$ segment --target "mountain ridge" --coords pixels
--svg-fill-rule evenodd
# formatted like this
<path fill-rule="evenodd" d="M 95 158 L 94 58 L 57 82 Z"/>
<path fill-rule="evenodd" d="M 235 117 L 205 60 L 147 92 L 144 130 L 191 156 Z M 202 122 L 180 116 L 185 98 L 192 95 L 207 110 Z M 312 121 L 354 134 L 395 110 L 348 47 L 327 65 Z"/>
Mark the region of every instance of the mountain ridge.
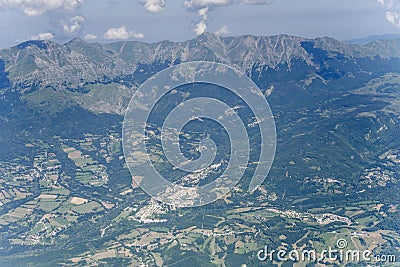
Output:
<path fill-rule="evenodd" d="M 391 56 L 400 57 L 400 41 L 379 41 L 363 46 L 348 44 L 329 37 L 324 37 L 312 39 L 287 35 L 261 36 L 246 35 L 234 37 L 221 37 L 215 34 L 205 33 L 196 38 L 182 42 L 161 41 L 154 43 L 148 43 L 136 41 L 123 41 L 106 44 L 96 43 L 88 43 L 78 38 L 73 39 L 65 44 L 60 44 L 49 41 L 28 41 L 7 49 L 0 50 L 0 57 L 5 63 L 7 71 L 14 87 L 30 87 L 35 85 L 34 81 L 40 81 L 41 85 L 61 86 L 64 82 L 71 87 L 76 88 L 87 82 L 95 82 L 105 78 L 112 79 L 135 72 L 140 64 L 150 65 L 157 62 L 171 64 L 182 62 L 200 60 L 210 60 L 229 64 L 245 72 L 249 72 L 254 65 L 275 69 L 279 64 L 288 64 L 289 70 L 294 60 L 301 60 L 314 67 L 312 56 L 302 46 L 303 41 L 311 43 L 316 47 L 332 53 L 338 53 L 351 57 L 387 57 Z"/>
<path fill-rule="evenodd" d="M 368 43 L 380 40 L 385 40 L 400 39 L 400 34 L 383 34 L 381 35 L 373 35 L 365 37 L 352 39 L 345 41 L 346 42 L 351 44 L 355 44 L 364 45 L 368 44 Z"/>
<path fill-rule="evenodd" d="M 258 36 L 246 35 L 234 37 L 223 37 L 209 33 L 204 33 L 196 38 L 182 42 L 161 41 L 154 43 L 148 43 L 137 41 L 121 41 L 107 44 L 95 43 L 88 43 L 76 37 L 63 45 L 50 41 L 27 41 L 8 49 L 0 50 L 0 93 L 7 91 L 14 92 L 32 108 L 50 114 L 60 112 L 66 108 L 76 105 L 96 113 L 112 113 L 122 115 L 135 89 L 155 73 L 172 65 L 184 62 L 205 60 L 224 63 L 236 68 L 247 74 L 264 91 L 280 84 L 291 84 L 292 88 L 306 89 L 314 83 L 320 81 L 325 84 L 340 78 L 351 79 L 346 82 L 352 84 L 351 77 L 364 77 L 369 80 L 380 76 L 370 75 L 375 72 L 383 74 L 389 70 L 397 71 L 396 65 L 400 65 L 400 40 L 379 40 L 363 46 L 345 43 L 330 37 L 322 37 L 311 39 L 283 34 L 272 36 Z"/>

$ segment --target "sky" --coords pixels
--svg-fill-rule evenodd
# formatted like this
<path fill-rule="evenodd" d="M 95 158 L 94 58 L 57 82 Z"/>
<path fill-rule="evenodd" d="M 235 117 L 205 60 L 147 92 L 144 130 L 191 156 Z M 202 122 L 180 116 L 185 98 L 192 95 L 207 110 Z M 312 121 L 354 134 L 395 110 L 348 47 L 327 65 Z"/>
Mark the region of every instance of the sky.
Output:
<path fill-rule="evenodd" d="M 139 40 L 147 42 L 155 42 L 163 40 L 180 41 L 191 39 L 206 31 L 225 36 L 234 36 L 246 34 L 259 35 L 269 35 L 286 34 L 311 38 L 324 36 L 328 36 L 341 40 L 345 40 L 388 33 L 400 34 L 400 0 L 0 0 L 0 48 L 6 48 L 28 40 L 51 40 L 62 44 L 77 36 L 89 42 L 111 42 L 123 40 Z"/>

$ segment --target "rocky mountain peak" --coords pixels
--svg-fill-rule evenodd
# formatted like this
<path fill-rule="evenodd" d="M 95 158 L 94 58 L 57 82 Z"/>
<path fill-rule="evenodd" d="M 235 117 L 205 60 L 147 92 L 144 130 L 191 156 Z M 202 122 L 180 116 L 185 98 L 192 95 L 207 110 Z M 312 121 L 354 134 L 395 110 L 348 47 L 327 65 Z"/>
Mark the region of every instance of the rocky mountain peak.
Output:
<path fill-rule="evenodd" d="M 275 69 L 279 66 L 285 66 L 290 71 L 294 63 L 298 61 L 304 62 L 310 66 L 314 66 L 314 54 L 304 48 L 304 44 L 309 43 L 308 47 L 312 47 L 336 54 L 342 54 L 349 57 L 372 57 L 379 56 L 383 57 L 396 56 L 400 57 L 400 40 L 377 41 L 364 46 L 350 44 L 341 42 L 329 37 L 310 39 L 282 34 L 274 36 L 257 36 L 247 35 L 232 37 L 224 37 L 206 32 L 196 38 L 191 40 L 180 42 L 163 41 L 155 43 L 149 43 L 134 41 L 126 41 L 107 44 L 95 43 L 87 43 L 83 40 L 76 38 L 62 45 L 49 41 L 27 41 L 9 49 L 0 50 L 0 58 L 5 64 L 5 69 L 14 86 L 18 84 L 24 88 L 49 85 L 57 87 L 63 85 L 73 88 L 78 87 L 83 83 L 98 81 L 105 78 L 109 80 L 134 73 L 140 65 L 169 64 L 180 62 L 199 60 L 208 60 L 226 63 L 238 68 L 245 72 L 251 71 L 254 66 Z"/>

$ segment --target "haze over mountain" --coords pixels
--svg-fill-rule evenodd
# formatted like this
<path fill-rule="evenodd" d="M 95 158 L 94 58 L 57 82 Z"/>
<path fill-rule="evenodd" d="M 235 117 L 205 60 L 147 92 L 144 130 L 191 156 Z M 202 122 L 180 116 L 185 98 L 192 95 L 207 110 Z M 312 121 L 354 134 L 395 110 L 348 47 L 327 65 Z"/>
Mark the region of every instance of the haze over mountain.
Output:
<path fill-rule="evenodd" d="M 384 34 L 382 35 L 375 35 L 369 36 L 362 38 L 353 39 L 346 41 L 347 43 L 354 44 L 364 45 L 369 43 L 372 42 L 380 40 L 387 40 L 400 39 L 400 34 Z"/>

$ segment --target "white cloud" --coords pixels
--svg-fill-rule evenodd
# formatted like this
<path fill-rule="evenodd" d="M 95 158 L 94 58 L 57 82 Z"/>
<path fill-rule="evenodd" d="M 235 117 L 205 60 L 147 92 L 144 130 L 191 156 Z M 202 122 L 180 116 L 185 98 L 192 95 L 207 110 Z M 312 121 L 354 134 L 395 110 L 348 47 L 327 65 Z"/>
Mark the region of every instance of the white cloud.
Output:
<path fill-rule="evenodd" d="M 198 35 L 199 35 L 205 32 L 207 28 L 207 26 L 205 22 L 206 21 L 200 21 L 200 22 L 196 24 L 194 28 L 194 32 Z"/>
<path fill-rule="evenodd" d="M 208 7 L 204 7 L 204 8 L 198 10 L 197 12 L 201 19 L 201 21 L 196 23 L 195 22 L 194 31 L 197 35 L 199 35 L 203 33 L 207 30 L 207 24 L 206 24 L 208 17 Z"/>
<path fill-rule="evenodd" d="M 377 0 L 379 3 L 383 5 L 388 9 L 392 8 L 395 4 L 395 0 Z"/>
<path fill-rule="evenodd" d="M 200 22 L 194 23 L 194 32 L 199 35 L 206 31 L 207 29 L 208 12 L 214 8 L 219 7 L 226 6 L 234 4 L 252 4 L 252 5 L 256 4 L 261 5 L 268 4 L 272 3 L 272 0 L 185 0 L 183 4 L 189 11 L 196 11 L 200 18 Z M 225 33 L 220 33 L 223 34 Z"/>
<path fill-rule="evenodd" d="M 144 38 L 144 34 L 143 33 L 127 30 L 126 26 L 121 26 L 123 27 L 116 28 L 112 28 L 108 29 L 104 35 L 102 36 L 106 39 L 113 40 L 121 40 L 127 39 L 132 37 L 135 38 Z"/>
<path fill-rule="evenodd" d="M 220 35 L 225 35 L 229 33 L 228 27 L 225 25 L 223 26 L 218 30 L 215 32 L 215 34 Z"/>
<path fill-rule="evenodd" d="M 378 0 L 376 1 L 386 7 L 387 12 L 386 10 L 385 16 L 388 22 L 397 27 L 400 27 L 400 0 Z"/>
<path fill-rule="evenodd" d="M 208 13 L 212 8 L 231 5 L 234 4 L 270 4 L 273 0 L 184 0 L 183 5 L 188 10 L 197 13 L 200 19 L 193 23 L 194 27 L 193 31 L 197 34 L 201 34 L 207 30 Z M 165 10 L 166 0 L 140 0 L 139 3 L 143 5 L 146 11 L 156 13 Z M 377 0 L 382 1 L 384 0 Z"/>
<path fill-rule="evenodd" d="M 62 21 L 64 31 L 69 34 L 73 34 L 80 31 L 82 27 L 85 22 L 85 18 L 82 16 L 75 16 L 70 19 L 70 25 L 69 25 Z"/>
<path fill-rule="evenodd" d="M 165 8 L 166 4 L 165 0 L 141 0 L 140 2 L 144 7 L 146 11 L 156 13 L 163 11 Z"/>
<path fill-rule="evenodd" d="M 387 13 L 386 11 L 386 19 L 395 26 L 398 27 L 400 27 L 400 14 L 397 12 L 392 11 L 388 11 Z"/>
<path fill-rule="evenodd" d="M 209 7 L 205 7 L 203 8 L 198 10 L 199 17 L 200 15 L 204 21 L 205 20 L 208 18 L 207 14 L 209 9 L 207 8 Z"/>
<path fill-rule="evenodd" d="M 139 32 L 134 32 L 130 34 L 132 38 L 133 37 L 139 39 L 140 39 L 144 38 L 144 34 Z"/>
<path fill-rule="evenodd" d="M 37 35 L 29 36 L 29 39 L 32 40 L 50 40 L 54 38 L 55 36 L 50 32 L 43 32 L 45 33 L 40 33 Z"/>
<path fill-rule="evenodd" d="M 45 12 L 59 10 L 72 10 L 78 7 L 84 0 L 0 0 L 0 9 L 12 9 L 19 10 L 29 16 L 38 16 L 44 14 Z"/>
<path fill-rule="evenodd" d="M 263 5 L 264 4 L 268 4 L 272 3 L 272 0 L 185 0 L 184 5 L 186 7 L 190 9 L 194 9 L 197 10 L 206 7 L 213 8 L 211 7 L 225 6 L 235 4 L 259 4 Z"/>
<path fill-rule="evenodd" d="M 200 9 L 207 7 L 225 6 L 228 5 L 232 4 L 234 2 L 231 0 L 185 0 L 184 5 L 186 8 L 191 9 L 197 10 Z"/>
<path fill-rule="evenodd" d="M 86 34 L 84 37 L 85 40 L 93 40 L 97 39 L 97 36 L 93 34 Z"/>

